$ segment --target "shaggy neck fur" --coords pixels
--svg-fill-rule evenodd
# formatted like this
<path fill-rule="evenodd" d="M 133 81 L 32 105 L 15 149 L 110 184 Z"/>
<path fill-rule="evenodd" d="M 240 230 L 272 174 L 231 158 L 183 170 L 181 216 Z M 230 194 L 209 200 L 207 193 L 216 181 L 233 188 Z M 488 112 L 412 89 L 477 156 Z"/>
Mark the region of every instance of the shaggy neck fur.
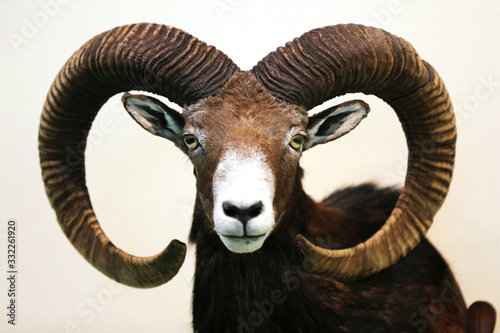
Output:
<path fill-rule="evenodd" d="M 343 283 L 329 277 L 308 273 L 307 263 L 295 240 L 296 233 L 304 234 L 312 241 L 324 247 L 339 248 L 350 247 L 368 238 L 383 225 L 398 198 L 399 192 L 391 189 L 377 189 L 372 185 L 362 185 L 337 191 L 320 203 L 315 203 L 303 192 L 298 175 L 293 202 L 288 203 L 285 217 L 259 250 L 249 254 L 235 254 L 226 249 L 215 232 L 209 232 L 209 224 L 199 202 L 195 205 L 195 209 L 191 239 L 197 246 L 196 270 L 193 294 L 193 332 L 235 333 L 260 333 L 357 332 L 376 333 L 413 331 L 426 328 L 431 332 L 463 332 L 465 315 L 459 311 L 465 308 L 459 289 L 449 269 L 437 251 L 424 239 L 419 245 L 397 264 L 367 279 L 349 283 Z M 428 309 L 429 304 L 445 295 L 447 300 L 441 316 L 425 317 L 418 309 Z M 409 309 L 415 312 L 403 311 L 399 309 Z"/>
<path fill-rule="evenodd" d="M 295 237 L 305 226 L 307 211 L 306 203 L 311 202 L 298 182 L 296 201 L 287 206 L 294 208 L 285 214 L 285 218 L 257 252 L 245 254 L 233 253 L 226 249 L 215 232 L 195 231 L 203 227 L 205 215 L 201 209 L 195 209 L 193 228 L 191 238 L 197 243 L 196 271 L 193 296 L 193 324 L 195 332 L 232 332 L 259 332 L 333 332 L 331 327 L 337 327 L 339 322 L 328 322 L 336 317 L 331 310 L 310 296 L 317 295 L 318 290 L 311 290 L 309 281 L 311 277 L 303 273 L 303 255 L 296 242 Z"/>

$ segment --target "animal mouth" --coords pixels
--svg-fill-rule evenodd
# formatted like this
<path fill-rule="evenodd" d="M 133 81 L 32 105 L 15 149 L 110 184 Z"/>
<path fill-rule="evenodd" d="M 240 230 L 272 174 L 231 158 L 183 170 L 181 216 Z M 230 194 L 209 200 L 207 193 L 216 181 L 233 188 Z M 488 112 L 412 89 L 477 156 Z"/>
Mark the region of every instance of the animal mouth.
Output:
<path fill-rule="evenodd" d="M 239 239 L 243 240 L 248 239 L 258 239 L 262 237 L 266 236 L 266 233 L 258 235 L 246 235 L 246 234 L 241 236 L 229 235 L 222 235 L 220 236 L 226 237 L 232 239 Z"/>
<path fill-rule="evenodd" d="M 254 252 L 261 248 L 264 242 L 268 235 L 268 233 L 259 235 L 253 236 L 244 235 L 240 236 L 219 234 L 220 239 L 227 249 L 235 253 L 249 253 Z"/>

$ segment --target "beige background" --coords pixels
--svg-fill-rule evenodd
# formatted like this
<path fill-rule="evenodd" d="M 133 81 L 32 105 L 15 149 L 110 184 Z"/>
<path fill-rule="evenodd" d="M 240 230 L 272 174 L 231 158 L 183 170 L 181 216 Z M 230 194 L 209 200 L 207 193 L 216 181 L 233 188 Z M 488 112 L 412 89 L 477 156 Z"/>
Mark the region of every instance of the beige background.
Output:
<path fill-rule="evenodd" d="M 69 56 L 83 43 L 94 35 L 118 25 L 144 21 L 168 24 L 185 30 L 228 54 L 242 68 L 247 70 L 270 51 L 309 30 L 320 26 L 352 22 L 378 26 L 410 41 L 424 58 L 436 68 L 447 84 L 457 113 L 459 136 L 456 171 L 450 194 L 429 233 L 429 237 L 450 263 L 462 288 L 468 304 L 480 299 L 490 300 L 500 310 L 500 205 L 498 172 L 500 168 L 500 117 L 497 111 L 500 101 L 500 22 L 500 4 L 496 1 L 401 1 L 395 0 L 359 1 L 286 1 L 261 1 L 239 0 L 175 1 L 111 1 L 43 0 L 39 1 L 1 1 L 0 6 L 0 90 L 1 94 L 0 151 L 0 263 L 2 271 L 6 272 L 6 223 L 10 217 L 18 220 L 18 324 L 15 328 L 6 323 L 5 309 L 7 284 L 5 278 L 0 279 L 0 332 L 189 332 L 194 248 L 190 247 L 187 261 L 179 274 L 167 285 L 149 290 L 139 290 L 117 285 L 86 263 L 63 236 L 43 190 L 37 156 L 37 127 L 45 95 L 54 77 Z M 118 246 L 136 255 L 150 255 L 160 251 L 173 238 L 187 241 L 194 190 L 194 179 L 189 161 L 169 142 L 152 136 L 137 126 L 124 112 L 117 98 L 112 98 L 100 113 L 94 125 L 87 155 L 88 183 L 96 210 L 105 231 Z M 368 96 L 363 98 L 371 105 L 372 112 L 356 131 L 336 142 L 305 153 L 302 163 L 306 170 L 305 184 L 308 192 L 317 200 L 340 186 L 372 180 L 384 185 L 403 184 L 406 151 L 402 132 L 392 111 L 381 100 Z"/>

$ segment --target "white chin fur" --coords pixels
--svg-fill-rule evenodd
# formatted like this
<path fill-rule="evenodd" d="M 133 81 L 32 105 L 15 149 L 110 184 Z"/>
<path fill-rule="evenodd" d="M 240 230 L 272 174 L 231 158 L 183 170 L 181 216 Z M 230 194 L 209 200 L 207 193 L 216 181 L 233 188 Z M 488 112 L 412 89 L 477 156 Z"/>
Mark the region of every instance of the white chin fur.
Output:
<path fill-rule="evenodd" d="M 252 238 L 244 237 L 230 237 L 219 234 L 220 239 L 226 247 L 228 249 L 233 252 L 238 253 L 250 253 L 256 251 L 261 248 L 264 242 L 268 235 L 268 234 L 258 237 L 250 237 Z"/>
<path fill-rule="evenodd" d="M 213 182 L 214 204 L 214 228 L 224 244 L 231 251 L 237 253 L 246 253 L 253 252 L 261 248 L 265 240 L 272 230 L 275 224 L 273 207 L 274 189 L 274 178 L 271 170 L 265 162 L 263 156 L 256 154 L 242 158 L 240 153 L 228 152 L 221 159 L 214 176 Z M 262 209 L 259 215 L 247 221 L 246 228 L 238 219 L 226 215 L 223 209 L 223 203 L 228 202 L 240 207 L 248 207 L 260 201 L 262 205 Z"/>

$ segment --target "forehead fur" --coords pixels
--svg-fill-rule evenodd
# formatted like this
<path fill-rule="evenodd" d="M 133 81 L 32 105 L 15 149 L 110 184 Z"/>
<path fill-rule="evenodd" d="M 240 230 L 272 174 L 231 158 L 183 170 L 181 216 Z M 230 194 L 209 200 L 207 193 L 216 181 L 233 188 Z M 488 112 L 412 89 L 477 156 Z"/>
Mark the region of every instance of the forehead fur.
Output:
<path fill-rule="evenodd" d="M 293 123 L 297 125 L 305 126 L 307 122 L 307 112 L 303 107 L 279 101 L 269 93 L 265 89 L 251 72 L 240 72 L 232 77 L 217 96 L 208 98 L 203 100 L 186 110 L 186 116 L 189 118 L 202 118 L 199 125 L 205 126 L 209 125 L 212 118 L 220 124 L 220 122 L 244 120 L 251 121 L 256 125 L 261 122 L 274 122 L 276 127 L 278 122 Z"/>

